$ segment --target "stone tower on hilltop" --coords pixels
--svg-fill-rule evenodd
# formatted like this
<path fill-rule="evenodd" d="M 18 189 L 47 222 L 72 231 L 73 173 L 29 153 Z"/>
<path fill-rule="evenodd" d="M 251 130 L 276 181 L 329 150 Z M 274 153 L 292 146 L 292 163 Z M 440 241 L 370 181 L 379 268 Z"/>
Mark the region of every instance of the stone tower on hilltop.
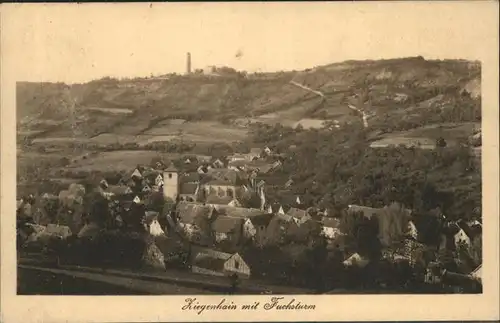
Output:
<path fill-rule="evenodd" d="M 191 74 L 191 55 L 189 51 L 187 54 L 186 70 L 186 74 Z"/>
<path fill-rule="evenodd" d="M 171 164 L 168 168 L 163 171 L 163 194 L 165 199 L 171 199 L 172 201 L 176 201 L 179 193 L 179 173 L 177 169 Z"/>

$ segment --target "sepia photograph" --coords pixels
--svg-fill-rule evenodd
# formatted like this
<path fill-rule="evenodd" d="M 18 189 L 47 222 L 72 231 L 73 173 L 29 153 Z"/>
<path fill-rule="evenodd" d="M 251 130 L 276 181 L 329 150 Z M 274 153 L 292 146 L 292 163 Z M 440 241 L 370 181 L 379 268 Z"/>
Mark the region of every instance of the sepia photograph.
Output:
<path fill-rule="evenodd" d="M 172 57 L 183 57 L 148 75 L 127 78 L 108 75 L 85 82 L 17 82 L 17 202 L 18 292 L 22 294 L 117 294 L 281 293 L 290 294 L 339 293 L 481 293 L 481 62 L 464 58 L 426 58 L 415 52 L 413 57 L 340 61 L 296 70 L 248 71 L 238 68 L 245 65 L 245 48 L 239 48 L 215 58 L 193 48 L 192 53 L 173 48 Z M 213 50 L 209 41 L 203 51 Z"/>
<path fill-rule="evenodd" d="M 236 309 L 235 295 L 267 296 L 266 310 L 315 310 L 314 303 L 293 295 L 420 295 L 483 294 L 483 216 L 498 217 L 498 212 L 485 214 L 483 182 L 491 171 L 484 168 L 483 147 L 486 108 L 498 116 L 498 106 L 483 106 L 485 68 L 478 35 L 492 26 L 465 27 L 462 19 L 478 17 L 458 4 L 450 13 L 417 4 L 414 8 L 431 15 L 426 26 L 412 9 L 391 16 L 380 7 L 327 3 L 296 3 L 280 3 L 217 4 L 199 3 L 152 4 L 116 5 L 98 15 L 99 4 L 44 5 L 10 11 L 17 20 L 18 36 L 5 51 L 24 62 L 13 75 L 15 106 L 10 107 L 15 119 L 15 177 L 15 227 L 16 295 L 79 295 L 182 295 L 181 309 L 198 313 Z M 444 16 L 450 24 L 434 22 Z M 14 218 L 14 210 L 1 216 Z"/>

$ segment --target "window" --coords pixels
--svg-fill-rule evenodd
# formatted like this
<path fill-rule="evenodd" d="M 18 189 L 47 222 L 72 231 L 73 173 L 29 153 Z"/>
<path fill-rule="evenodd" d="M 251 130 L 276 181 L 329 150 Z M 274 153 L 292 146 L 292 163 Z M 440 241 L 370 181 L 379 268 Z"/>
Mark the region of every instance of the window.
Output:
<path fill-rule="evenodd" d="M 227 196 L 231 197 L 232 199 L 234 196 L 233 192 L 231 188 L 228 188 L 226 192 Z"/>
<path fill-rule="evenodd" d="M 172 178 L 172 174 L 170 172 L 168 175 L 169 180 L 170 179 Z"/>
<path fill-rule="evenodd" d="M 235 269 L 239 269 L 239 262 L 237 261 L 235 261 Z"/>

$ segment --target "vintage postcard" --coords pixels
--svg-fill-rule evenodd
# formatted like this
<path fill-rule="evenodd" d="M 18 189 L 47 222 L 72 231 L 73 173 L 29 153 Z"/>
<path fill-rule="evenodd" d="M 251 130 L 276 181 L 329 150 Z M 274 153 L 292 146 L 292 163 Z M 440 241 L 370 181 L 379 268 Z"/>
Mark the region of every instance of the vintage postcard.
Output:
<path fill-rule="evenodd" d="M 7 4 L 1 6 L 1 322 L 246 321 L 444 320 L 499 319 L 499 296 L 498 1 L 418 2 L 400 2 L 38 4 Z"/>

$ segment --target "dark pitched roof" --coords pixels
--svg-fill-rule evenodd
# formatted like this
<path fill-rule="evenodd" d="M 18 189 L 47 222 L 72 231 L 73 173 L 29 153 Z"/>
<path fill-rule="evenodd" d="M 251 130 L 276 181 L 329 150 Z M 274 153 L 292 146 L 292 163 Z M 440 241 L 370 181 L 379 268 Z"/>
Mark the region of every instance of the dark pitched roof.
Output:
<path fill-rule="evenodd" d="M 286 214 L 281 214 L 279 213 L 276 218 L 280 220 L 280 221 L 287 222 L 292 222 L 294 218 L 290 215 Z"/>
<path fill-rule="evenodd" d="M 171 164 L 163 171 L 170 172 L 178 172 L 178 169 L 172 164 Z"/>
<path fill-rule="evenodd" d="M 168 258 L 179 254 L 185 251 L 181 243 L 177 240 L 170 238 L 166 236 L 155 236 L 154 239 L 155 244 L 160 250 L 166 258 Z"/>
<path fill-rule="evenodd" d="M 154 184 L 157 177 L 157 176 L 162 174 L 160 171 L 156 170 L 148 170 L 143 173 L 143 178 L 150 183 Z"/>
<path fill-rule="evenodd" d="M 287 214 L 295 218 L 300 219 L 301 219 L 307 216 L 307 212 L 304 210 L 298 209 L 293 207 L 288 210 Z"/>
<path fill-rule="evenodd" d="M 193 203 L 181 202 L 177 204 L 177 210 L 179 218 L 182 222 L 187 223 L 194 223 L 197 217 L 209 218 L 212 216 L 213 210 L 211 206 Z"/>
<path fill-rule="evenodd" d="M 252 224 L 257 225 L 261 225 L 268 226 L 271 221 L 273 217 L 273 214 L 261 214 L 250 218 Z"/>
<path fill-rule="evenodd" d="M 145 212 L 144 223 L 150 225 L 153 221 L 158 219 L 159 212 L 153 211 L 147 211 Z"/>
<path fill-rule="evenodd" d="M 239 218 L 251 218 L 265 213 L 264 211 L 257 209 L 250 208 L 236 207 L 225 205 L 218 205 L 214 207 L 217 210 L 219 214 Z"/>
<path fill-rule="evenodd" d="M 187 173 L 184 173 L 180 178 L 180 182 L 183 183 L 196 183 L 200 181 L 201 177 L 199 173 L 195 172 L 191 172 Z"/>
<path fill-rule="evenodd" d="M 208 175 L 202 179 L 202 183 L 212 185 L 241 185 L 245 182 L 240 172 L 234 170 L 228 169 L 210 169 Z"/>
<path fill-rule="evenodd" d="M 212 223 L 212 228 L 215 232 L 220 233 L 229 233 L 234 231 L 238 231 L 242 226 L 244 222 L 244 218 L 239 218 L 220 215 L 222 216 L 218 216 L 216 220 Z"/>
<path fill-rule="evenodd" d="M 192 265 L 203 268 L 209 269 L 215 271 L 219 271 L 223 270 L 224 264 L 227 260 L 209 257 L 210 256 L 199 256 L 201 257 L 196 257 Z"/>
<path fill-rule="evenodd" d="M 184 183 L 186 184 L 182 184 L 180 190 L 180 194 L 195 194 L 198 187 L 198 184 L 194 183 Z"/>

